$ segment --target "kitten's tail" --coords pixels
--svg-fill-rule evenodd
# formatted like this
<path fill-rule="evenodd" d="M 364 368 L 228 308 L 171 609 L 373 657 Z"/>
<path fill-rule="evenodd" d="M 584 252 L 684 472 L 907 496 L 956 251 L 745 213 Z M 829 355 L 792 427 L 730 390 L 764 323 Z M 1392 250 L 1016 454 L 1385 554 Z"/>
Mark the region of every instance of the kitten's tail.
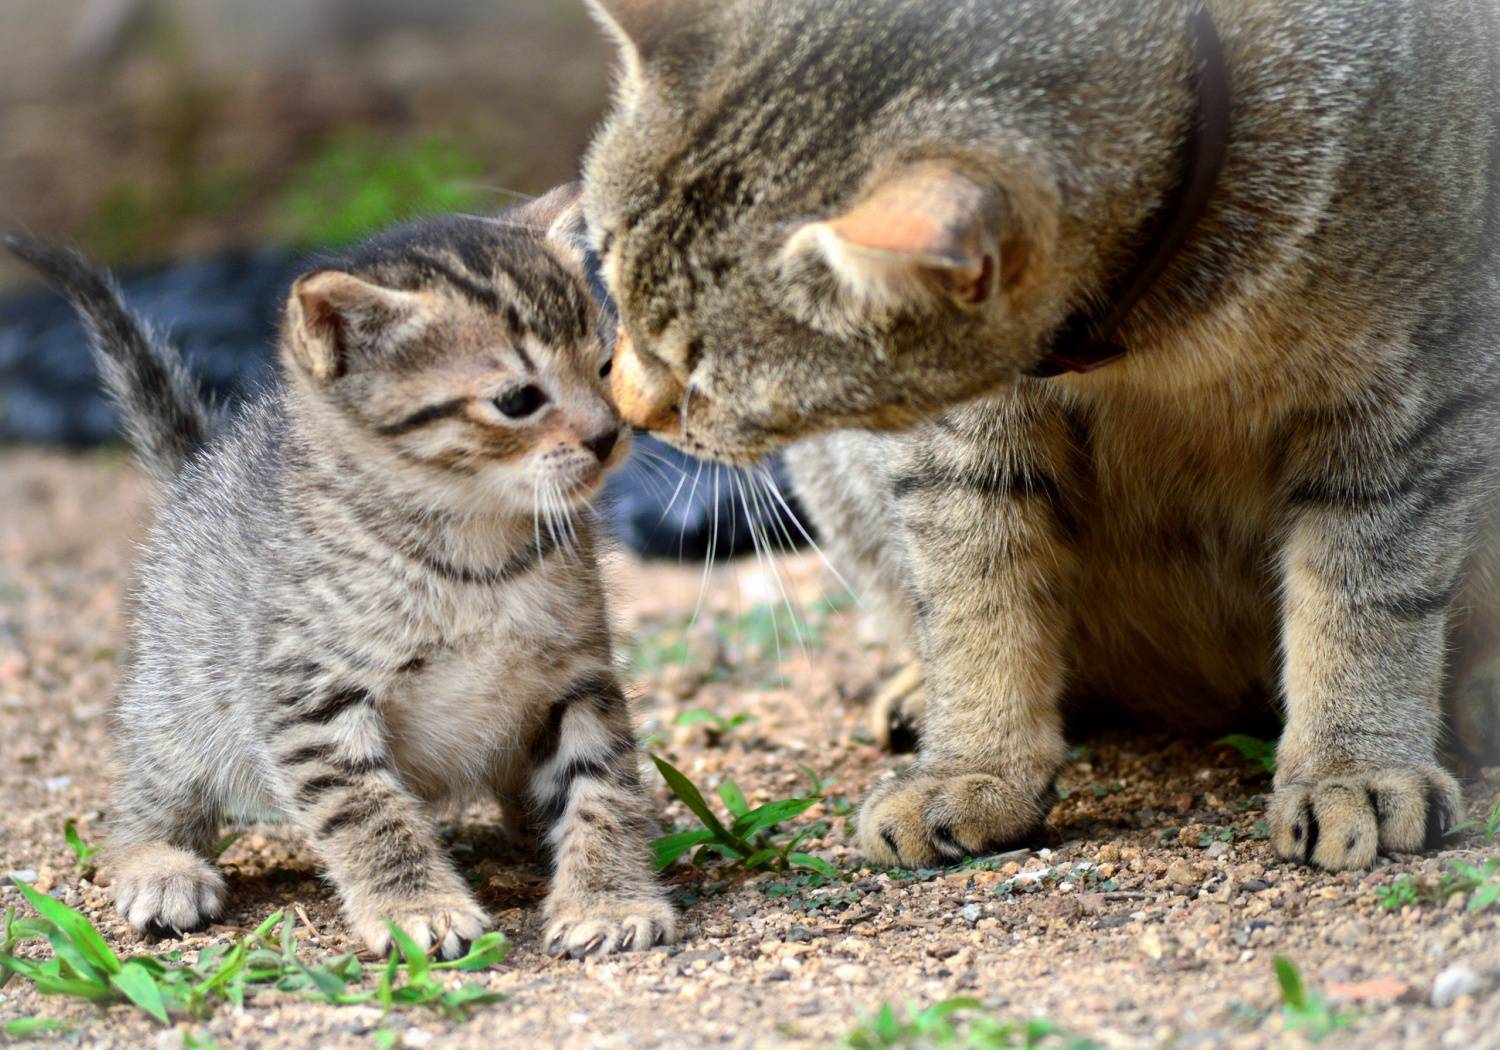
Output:
<path fill-rule="evenodd" d="M 14 231 L 0 231 L 0 243 L 38 270 L 49 283 L 71 301 L 89 333 L 94 356 L 109 396 L 118 405 L 126 433 L 144 467 L 163 481 L 176 477 L 189 457 L 205 442 L 211 428 L 211 409 L 177 351 L 123 303 L 118 285 L 109 273 L 77 252 Z"/>

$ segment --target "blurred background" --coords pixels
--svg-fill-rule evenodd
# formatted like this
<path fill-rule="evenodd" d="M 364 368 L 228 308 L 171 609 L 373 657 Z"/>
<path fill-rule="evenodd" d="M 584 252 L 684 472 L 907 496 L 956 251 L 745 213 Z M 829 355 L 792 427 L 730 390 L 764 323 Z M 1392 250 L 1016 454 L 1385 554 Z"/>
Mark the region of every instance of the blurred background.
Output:
<path fill-rule="evenodd" d="M 503 206 L 513 190 L 532 194 L 576 176 L 578 159 L 606 102 L 612 55 L 577 0 L 0 0 L 0 221 L 19 223 L 44 236 L 67 237 L 115 264 L 208 255 L 231 247 L 326 244 L 415 212 Z M 20 267 L 0 259 L 0 288 L 26 279 Z"/>
<path fill-rule="evenodd" d="M 75 244 L 118 269 L 130 304 L 168 331 L 213 394 L 231 400 L 269 375 L 276 321 L 288 286 L 311 249 L 338 244 L 402 219 L 441 212 L 495 210 L 577 177 L 579 162 L 606 104 L 615 55 L 579 0 L 0 0 L 0 224 Z M 87 447 L 111 440 L 115 430 L 79 328 L 61 298 L 38 288 L 28 270 L 0 251 L 0 443 Z M 797 531 L 782 501 L 768 494 L 755 509 L 740 505 L 735 484 L 719 483 L 676 452 L 647 439 L 650 451 L 610 480 L 608 510 L 625 542 L 645 553 L 692 557 L 750 549 L 752 520 L 773 536 Z"/>

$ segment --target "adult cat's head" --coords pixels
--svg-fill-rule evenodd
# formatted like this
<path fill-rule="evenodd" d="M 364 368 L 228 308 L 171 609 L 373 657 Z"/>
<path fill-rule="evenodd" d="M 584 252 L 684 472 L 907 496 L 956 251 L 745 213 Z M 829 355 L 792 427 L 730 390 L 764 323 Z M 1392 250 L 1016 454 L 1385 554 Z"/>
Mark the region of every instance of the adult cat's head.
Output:
<path fill-rule="evenodd" d="M 1068 313 L 1101 288 L 1176 175 L 1178 149 L 1193 110 L 1181 4 L 1171 0 L 592 0 L 623 49 L 616 108 L 586 163 L 585 210 L 623 321 L 613 386 L 626 416 L 699 454 L 742 462 L 808 433 L 843 427 L 896 428 L 1007 383 L 1033 364 Z"/>

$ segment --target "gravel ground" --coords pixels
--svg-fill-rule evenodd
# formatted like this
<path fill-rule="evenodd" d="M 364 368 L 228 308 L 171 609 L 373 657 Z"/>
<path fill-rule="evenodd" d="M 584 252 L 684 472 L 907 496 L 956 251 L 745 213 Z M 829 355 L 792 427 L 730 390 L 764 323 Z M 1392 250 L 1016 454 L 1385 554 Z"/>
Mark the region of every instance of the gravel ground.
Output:
<path fill-rule="evenodd" d="M 1348 1022 L 1323 1047 L 1500 1047 L 1500 943 L 1497 912 L 1467 913 L 1463 898 L 1403 909 L 1382 909 L 1377 892 L 1401 872 L 1434 886 L 1448 865 L 1500 854 L 1473 831 L 1438 856 L 1383 858 L 1375 872 L 1329 875 L 1277 863 L 1258 826 L 1268 782 L 1225 747 L 1119 732 L 1081 741 L 1045 838 L 1031 849 L 940 872 L 881 872 L 860 868 L 847 809 L 869 782 L 902 761 L 877 751 L 865 730 L 864 702 L 901 659 L 870 640 L 850 603 L 824 594 L 825 575 L 811 556 L 778 559 L 779 578 L 753 559 L 713 570 L 619 561 L 620 613 L 644 726 L 656 749 L 707 790 L 732 777 L 753 803 L 805 792 L 802 764 L 832 781 L 829 800 L 803 818 L 825 826 L 800 846 L 841 867 L 847 882 L 680 866 L 669 872 L 684 914 L 681 945 L 594 962 L 552 961 L 539 951 L 538 904 L 546 879 L 532 857 L 507 852 L 491 807 L 453 814 L 448 835 L 462 867 L 473 872 L 515 951 L 480 980 L 509 999 L 458 1025 L 415 1011 L 396 1021 L 405 1047 L 558 1047 L 833 1046 L 883 1003 L 920 1007 L 954 997 L 974 998 L 997 1018 L 1043 1017 L 1107 1047 L 1301 1047 L 1308 1037 L 1285 1028 L 1271 959 L 1285 954 Z M 144 946 L 109 909 L 102 871 L 91 881 L 78 873 L 61 831 L 71 817 L 87 840 L 97 840 L 108 774 L 108 698 L 122 643 L 119 597 L 144 514 L 142 486 L 118 456 L 0 451 L 0 872 L 35 872 L 36 884 L 90 915 L 119 951 L 197 951 L 287 905 L 302 904 L 323 943 L 305 942 L 308 959 L 351 948 L 312 856 L 280 828 L 255 825 L 225 855 L 233 898 L 223 926 L 181 941 Z M 0 1022 L 37 1015 L 77 1020 L 78 1031 L 53 1045 L 175 1048 L 205 1032 L 224 1047 L 370 1047 L 381 1016 L 374 1008 L 325 1006 L 269 991 L 202 1024 L 163 1031 L 134 1011 L 43 999 L 18 980 L 0 990 Z M 675 723 L 690 708 L 754 717 L 724 733 Z M 1486 814 L 1500 787 L 1500 769 L 1469 781 L 1470 816 Z M 692 827 L 688 813 L 656 780 L 664 826 Z M 785 608 L 780 580 L 808 623 L 800 634 L 767 610 Z M 0 908 L 19 903 L 19 892 L 0 878 Z"/>

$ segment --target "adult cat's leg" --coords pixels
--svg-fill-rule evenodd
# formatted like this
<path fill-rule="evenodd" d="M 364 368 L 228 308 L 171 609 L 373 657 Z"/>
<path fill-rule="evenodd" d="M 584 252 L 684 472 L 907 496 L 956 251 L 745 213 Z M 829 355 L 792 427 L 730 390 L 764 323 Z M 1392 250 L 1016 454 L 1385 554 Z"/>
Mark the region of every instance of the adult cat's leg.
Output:
<path fill-rule="evenodd" d="M 278 801 L 321 858 L 338 891 L 352 931 L 373 953 L 384 954 L 392 948 L 387 920 L 400 928 L 425 951 L 437 944 L 442 958 L 457 958 L 491 923 L 443 849 L 427 806 L 404 785 L 396 769 L 372 695 L 362 689 L 329 689 L 293 705 L 274 728 L 269 745 Z"/>
<path fill-rule="evenodd" d="M 1369 866 L 1380 851 L 1413 852 L 1436 845 L 1460 812 L 1460 787 L 1436 760 L 1449 621 L 1472 544 L 1477 503 L 1493 469 L 1485 444 L 1462 431 L 1463 395 L 1417 411 L 1397 435 L 1365 433 L 1356 412 L 1342 435 L 1305 437 L 1295 456 L 1289 535 L 1283 548 L 1285 685 L 1289 718 L 1278 749 L 1277 787 L 1267 813 L 1272 840 L 1280 856 L 1336 870 Z"/>
<path fill-rule="evenodd" d="M 1082 450 L 1078 427 L 1065 410 L 1019 393 L 949 414 L 937 425 L 912 438 L 892 488 L 912 564 L 916 646 L 925 674 L 926 709 L 920 756 L 908 769 L 876 785 L 860 812 L 861 848 L 876 863 L 916 867 L 988 852 L 1033 834 L 1051 808 L 1053 780 L 1066 759 L 1060 704 L 1067 672 L 1071 622 L 1069 599 L 1075 568 L 1068 492 L 1076 481 Z"/>
<path fill-rule="evenodd" d="M 607 667 L 578 680 L 550 705 L 545 723 L 530 745 L 527 785 L 530 825 L 552 852 L 553 884 L 546 903 L 547 928 L 543 939 L 549 952 L 580 957 L 607 954 L 616 950 L 641 950 L 675 939 L 675 912 L 653 871 L 649 844 L 656 831 L 639 768 L 641 758 L 625 696 Z"/>
<path fill-rule="evenodd" d="M 892 464 L 903 439 L 849 430 L 807 439 L 789 448 L 784 455 L 800 502 L 807 509 L 818 532 L 823 552 L 860 598 L 886 640 L 898 649 L 913 646 L 911 570 L 897 506 L 891 496 Z M 893 751 L 914 751 L 924 704 L 920 663 L 913 659 L 885 684 L 871 703 L 871 727 L 879 743 Z"/>
<path fill-rule="evenodd" d="M 1449 700 L 1456 747 L 1468 761 L 1481 766 L 1500 764 L 1500 514 L 1493 507 L 1487 514 L 1480 546 L 1467 570 L 1464 590 L 1460 598 L 1448 646 L 1453 662 Z"/>

